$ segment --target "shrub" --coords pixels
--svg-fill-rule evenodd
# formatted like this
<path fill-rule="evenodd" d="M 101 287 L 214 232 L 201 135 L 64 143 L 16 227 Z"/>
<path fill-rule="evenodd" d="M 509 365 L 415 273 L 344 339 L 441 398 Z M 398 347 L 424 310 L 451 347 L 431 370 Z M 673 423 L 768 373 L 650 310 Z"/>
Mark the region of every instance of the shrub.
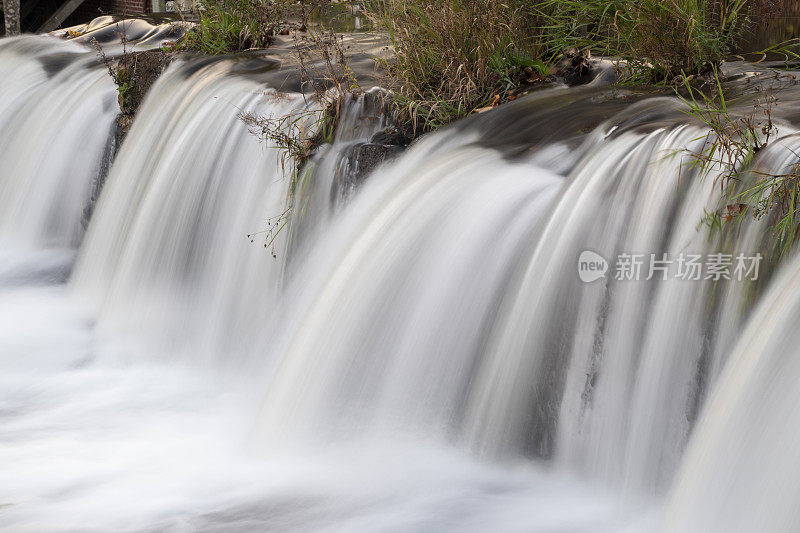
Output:
<path fill-rule="evenodd" d="M 736 49 L 736 45 L 749 21 L 747 14 L 747 0 L 547 0 L 541 7 L 545 19 L 550 47 L 557 50 L 572 47 L 594 49 L 597 53 L 622 58 L 629 67 L 629 81 L 644 83 L 656 83 L 671 82 L 681 77 L 710 73 L 722 60 Z"/>
<path fill-rule="evenodd" d="M 371 10 L 378 27 L 388 32 L 395 54 L 385 62 L 391 83 L 396 90 L 400 115 L 427 131 L 462 117 L 476 109 L 500 100 L 532 74 L 548 74 L 548 64 L 557 63 L 568 51 L 589 49 L 597 54 L 618 57 L 628 64 L 627 82 L 645 84 L 671 82 L 682 77 L 708 73 L 733 51 L 748 22 L 747 0 L 377 0 Z"/>
<path fill-rule="evenodd" d="M 539 20 L 535 2 L 519 0 L 380 0 L 370 9 L 377 27 L 387 31 L 394 49 L 393 57 L 385 62 L 391 84 L 395 90 L 401 118 L 409 119 L 424 130 L 432 129 L 467 115 L 475 109 L 487 105 L 497 95 L 501 97 L 516 85 L 525 67 L 542 69 Z"/>
<path fill-rule="evenodd" d="M 287 18 L 288 2 L 281 0 L 201 0 L 199 7 L 200 23 L 187 33 L 183 41 L 183 48 L 208 55 L 237 53 L 255 48 L 267 48 L 272 42 L 273 37 L 279 30 L 280 24 Z"/>
<path fill-rule="evenodd" d="M 200 23 L 186 34 L 181 48 L 209 55 L 238 53 L 252 49 L 266 48 L 272 44 L 273 38 L 283 28 L 293 28 L 304 29 L 311 15 L 330 2 L 328 0 L 200 0 L 199 9 Z"/>

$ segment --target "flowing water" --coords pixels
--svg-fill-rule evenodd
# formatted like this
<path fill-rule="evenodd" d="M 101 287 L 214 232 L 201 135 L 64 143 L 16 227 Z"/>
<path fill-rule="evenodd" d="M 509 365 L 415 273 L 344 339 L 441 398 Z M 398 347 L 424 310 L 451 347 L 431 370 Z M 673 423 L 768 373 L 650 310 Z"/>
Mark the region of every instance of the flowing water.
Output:
<path fill-rule="evenodd" d="M 150 91 L 112 165 L 116 90 L 93 51 L 76 43 L 27 36 L 0 42 L 0 188 L 0 527 L 10 531 L 612 531 L 790 531 L 800 526 L 796 505 L 800 467 L 792 456 L 797 440 L 793 316 L 797 306 L 797 261 L 791 260 L 773 277 L 766 261 L 759 280 L 677 278 L 681 254 L 767 254 L 765 221 L 747 222 L 736 232 L 711 232 L 701 221 L 725 203 L 717 183 L 721 168 L 698 169 L 686 150 L 702 150 L 705 130 L 682 114 L 678 99 L 599 87 L 545 91 L 427 136 L 364 180 L 356 179 L 351 151 L 390 123 L 372 93 L 346 101 L 342 126 L 307 166 L 294 202 L 302 207 L 285 227 L 291 170 L 279 148 L 252 135 L 238 113 L 278 118 L 291 114 L 313 122 L 319 107 L 312 99 L 280 89 L 272 63 L 183 59 L 171 65 Z M 800 142 L 790 121 L 779 121 L 780 139 L 759 154 L 755 167 L 778 174 L 795 163 Z M 625 253 L 645 256 L 640 280 L 615 275 Z M 588 283 L 579 277 L 579 261 L 588 251 L 608 269 Z M 651 258 L 673 260 L 649 274 Z"/>

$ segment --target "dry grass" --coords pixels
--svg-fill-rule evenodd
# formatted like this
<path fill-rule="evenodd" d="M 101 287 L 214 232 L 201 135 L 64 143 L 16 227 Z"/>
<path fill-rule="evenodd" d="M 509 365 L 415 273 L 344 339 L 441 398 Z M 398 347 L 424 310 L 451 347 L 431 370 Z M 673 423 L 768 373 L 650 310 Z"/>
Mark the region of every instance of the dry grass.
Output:
<path fill-rule="evenodd" d="M 516 0 L 505 2 L 498 0 L 381 0 L 371 10 L 377 26 L 388 32 L 394 49 L 394 56 L 386 63 L 391 86 L 396 90 L 401 116 L 424 130 L 433 129 L 464 116 L 476 109 L 485 106 L 497 95 L 501 96 L 516 85 L 515 77 L 524 76 L 523 68 L 542 68 L 538 18 L 533 2 Z"/>
<path fill-rule="evenodd" d="M 270 253 L 276 258 L 275 241 L 295 213 L 304 211 L 308 199 L 302 193 L 308 185 L 309 174 L 302 172 L 303 167 L 321 145 L 333 141 L 347 95 L 361 92 L 355 75 L 346 63 L 342 39 L 330 31 L 311 31 L 301 36 L 295 35 L 295 52 L 298 60 L 305 95 L 310 95 L 316 101 L 281 117 L 261 116 L 242 111 L 238 116 L 248 127 L 250 132 L 265 142 L 281 148 L 279 154 L 282 170 L 291 169 L 286 209 L 280 214 L 267 220 L 267 229 L 248 236 L 253 241 L 257 235 L 264 235 L 264 248 L 270 248 Z"/>

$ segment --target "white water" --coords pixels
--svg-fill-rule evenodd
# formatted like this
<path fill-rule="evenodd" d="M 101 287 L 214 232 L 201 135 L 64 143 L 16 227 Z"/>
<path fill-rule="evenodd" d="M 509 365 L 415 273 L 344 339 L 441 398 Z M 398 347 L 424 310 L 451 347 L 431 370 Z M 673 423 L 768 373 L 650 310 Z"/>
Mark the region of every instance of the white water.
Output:
<path fill-rule="evenodd" d="M 798 398 L 797 383 L 800 368 L 797 355 L 798 269 L 796 259 L 786 270 L 765 299 L 731 356 L 732 360 L 720 378 L 720 386 L 710 400 L 673 491 L 665 526 L 666 531 L 708 531 L 711 527 L 723 531 L 796 531 L 800 526 L 797 500 L 800 495 L 800 463 L 796 454 L 800 423 L 797 413 Z"/>
<path fill-rule="evenodd" d="M 800 436 L 800 420 L 797 413 L 800 360 L 798 356 L 797 319 L 799 296 L 800 259 L 796 257 L 787 262 L 758 307 L 738 341 L 731 349 L 730 360 L 718 378 L 719 386 L 710 398 L 671 493 L 664 527 L 665 531 L 706 531 L 710 529 L 735 532 L 762 531 L 795 531 L 800 529 L 800 511 L 797 504 L 800 493 L 800 463 L 796 452 Z M 772 155 L 781 168 L 787 168 L 796 163 L 797 137 L 792 136 L 773 146 Z"/>
<path fill-rule="evenodd" d="M 276 117 L 305 106 L 302 97 L 265 95 L 256 83 L 237 77 L 226 77 L 227 65 L 219 64 L 202 68 L 187 81 L 185 71 L 177 66 L 166 73 L 152 90 L 156 105 L 145 104 L 116 160 L 85 241 L 73 281 L 77 297 L 85 299 L 98 319 L 97 329 L 102 338 L 135 345 L 125 348 L 135 352 L 157 353 L 165 359 L 184 356 L 200 366 L 215 354 L 225 353 L 229 359 L 253 349 L 248 344 L 264 319 L 258 301 L 275 301 L 280 266 L 263 247 L 251 244 L 246 236 L 258 230 L 265 220 L 282 212 L 289 184 L 280 172 L 278 149 L 263 147 L 236 116 L 241 108 L 260 113 L 266 106 Z"/>
<path fill-rule="evenodd" d="M 674 99 L 650 99 L 595 129 L 569 157 L 567 145 L 545 145 L 514 161 L 484 146 L 476 130 L 449 129 L 431 136 L 379 170 L 354 194 L 338 194 L 342 152 L 377 131 L 360 101 L 347 107 L 347 129 L 317 157 L 306 193 L 315 215 L 280 233 L 271 248 L 264 237 L 247 238 L 284 210 L 289 185 L 277 148 L 263 146 L 236 117 L 240 109 L 277 117 L 307 109 L 302 96 L 271 93 L 224 62 L 173 65 L 153 87 L 111 169 L 84 239 L 80 221 L 102 167 L 90 163 L 104 154 L 114 110 L 90 115 L 115 92 L 96 66 L 82 69 L 83 81 L 55 81 L 35 99 L 0 99 L 0 117 L 15 116 L 49 136 L 48 150 L 66 157 L 93 151 L 97 158 L 43 172 L 31 166 L 36 152 L 4 152 L 3 166 L 31 169 L 1 176 L 0 205 L 17 206 L 32 217 L 70 207 L 53 227 L 15 218 L 0 225 L 0 465 L 0 526 L 12 531 L 128 530 L 287 531 L 582 531 L 653 530 L 656 513 L 679 465 L 698 410 L 721 369 L 747 308 L 733 304 L 744 297 L 736 283 L 613 281 L 613 259 L 618 253 L 755 252 L 764 228 L 754 224 L 724 243 L 710 237 L 698 221 L 721 201 L 712 174 L 701 181 L 678 150 L 697 145 L 701 129 L 683 125 L 646 131 L 626 124 L 649 110 L 672 110 Z M 773 432 L 778 424 L 757 408 L 760 378 L 730 369 L 747 357 L 734 354 L 714 398 L 735 397 L 754 414 L 734 424 L 714 399 L 680 476 L 668 517 L 678 529 L 724 530 L 713 517 L 729 500 L 712 498 L 707 513 L 682 494 L 706 495 L 726 465 L 735 464 L 742 480 L 728 476 L 742 494 L 760 473 L 741 464 L 762 441 L 741 436 L 759 419 Z M 46 83 L 31 51 L 3 55 L 15 41 L 0 41 L 0 69 Z M 611 260 L 612 273 L 605 280 L 583 285 L 577 277 L 577 256 L 587 248 Z M 84 122 L 98 139 L 75 150 L 75 135 L 58 120 Z M 702 450 L 720 448 L 729 436 L 748 446 L 709 464 Z M 737 353 L 746 353 L 768 328 L 751 327 Z M 18 46 L 75 50 L 46 40 L 24 37 Z M 767 167 L 786 165 L 787 154 L 777 151 L 761 156 Z M 788 507 L 777 494 L 753 510 Z M 52 104 L 51 98 L 76 97 L 80 107 Z M 79 245 L 79 256 L 68 287 L 63 283 Z M 15 131 L 6 125 L 0 136 L 16 143 Z M 725 294 L 725 308 L 713 305 L 713 294 Z M 69 64 L 91 63 L 88 51 Z M 790 400 L 775 389 L 775 405 Z"/>
<path fill-rule="evenodd" d="M 59 42 L 53 39 L 26 37 L 0 40 L 0 76 L 4 80 L 0 88 L 0 160 L 3 164 L 0 179 L 0 238 L 10 246 L 22 248 L 74 248 L 79 243 L 82 232 L 80 221 L 93 185 L 108 155 L 109 143 L 113 138 L 112 124 L 118 111 L 115 87 L 104 68 L 82 47 Z"/>

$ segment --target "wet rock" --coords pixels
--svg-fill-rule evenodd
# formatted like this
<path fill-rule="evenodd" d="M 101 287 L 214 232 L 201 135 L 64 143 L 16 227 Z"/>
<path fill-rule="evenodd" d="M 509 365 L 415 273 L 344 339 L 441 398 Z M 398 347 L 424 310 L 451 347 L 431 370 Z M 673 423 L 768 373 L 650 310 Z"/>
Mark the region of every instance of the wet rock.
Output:
<path fill-rule="evenodd" d="M 133 122 L 134 117 L 149 90 L 170 62 L 172 56 L 160 49 L 129 53 L 115 60 L 109 67 L 117 84 L 119 94 L 118 98 L 121 113 L 117 120 L 116 146 L 119 147 L 127 134 Z"/>
<path fill-rule="evenodd" d="M 555 75 L 561 78 L 566 84 L 571 86 L 584 84 L 590 81 L 592 77 L 591 74 L 592 67 L 591 62 L 591 54 L 589 50 L 573 50 L 568 51 L 566 58 L 557 67 L 555 71 Z"/>
<path fill-rule="evenodd" d="M 392 126 L 375 134 L 368 142 L 356 144 L 349 153 L 349 165 L 356 185 L 360 184 L 374 169 L 383 163 L 398 156 L 414 139 L 413 133 L 397 126 Z"/>
<path fill-rule="evenodd" d="M 115 136 L 115 153 L 117 152 L 130 129 L 133 123 L 134 115 L 132 114 L 121 113 L 117 116 L 116 123 L 117 126 Z"/>
<path fill-rule="evenodd" d="M 116 68 L 116 75 L 118 83 L 126 83 L 128 87 L 124 90 L 120 86 L 120 107 L 124 113 L 135 113 L 147 93 L 169 63 L 170 55 L 160 49 L 125 54 L 118 60 Z"/>
<path fill-rule="evenodd" d="M 355 146 L 350 155 L 350 163 L 353 171 L 356 184 L 360 184 L 373 170 L 383 163 L 394 158 L 403 152 L 404 148 L 400 145 L 382 144 L 370 142 Z"/>
<path fill-rule="evenodd" d="M 395 127 L 379 132 L 373 136 L 370 142 L 374 144 L 396 146 L 401 147 L 405 147 L 409 145 L 413 139 L 413 135 L 398 127 Z"/>

